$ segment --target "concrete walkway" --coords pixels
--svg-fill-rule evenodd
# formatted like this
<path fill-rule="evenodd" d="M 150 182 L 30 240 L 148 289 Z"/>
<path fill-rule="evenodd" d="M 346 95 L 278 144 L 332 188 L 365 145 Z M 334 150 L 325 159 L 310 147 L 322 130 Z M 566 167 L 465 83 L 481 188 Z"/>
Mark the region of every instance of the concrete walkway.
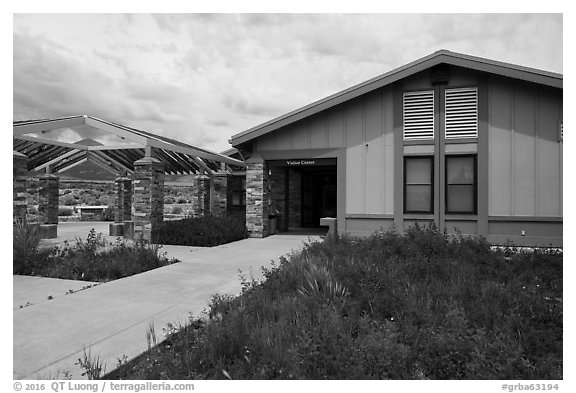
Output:
<path fill-rule="evenodd" d="M 15 304 L 24 300 L 21 290 L 18 301 L 16 296 L 19 279 L 14 281 L 15 307 L 13 314 L 13 351 L 14 363 L 13 375 L 14 379 L 62 378 L 64 371 L 69 372 L 74 379 L 80 379 L 82 370 L 76 363 L 83 354 L 84 347 L 94 357 L 98 356 L 106 365 L 106 371 L 111 371 L 123 355 L 133 358 L 147 349 L 146 333 L 152 324 L 159 342 L 163 339 L 163 328 L 169 323 L 186 323 L 191 313 L 198 315 L 208 304 L 213 294 L 236 294 L 240 292 L 239 270 L 247 277 L 261 278 L 261 266 L 269 267 L 272 260 L 278 261 L 280 256 L 302 248 L 305 242 L 319 240 L 319 236 L 295 235 L 276 235 L 263 239 L 248 239 L 212 248 L 195 248 L 179 246 L 163 246 L 168 256 L 178 258 L 183 262 L 100 285 L 64 296 L 54 296 L 53 300 L 40 302 L 27 307 L 20 308 Z"/>
<path fill-rule="evenodd" d="M 69 280 L 48 278 L 42 277 L 13 275 L 13 310 L 22 309 L 20 308 L 34 306 L 54 299 L 61 296 L 76 294 L 80 291 L 99 284 L 94 282 Z"/>

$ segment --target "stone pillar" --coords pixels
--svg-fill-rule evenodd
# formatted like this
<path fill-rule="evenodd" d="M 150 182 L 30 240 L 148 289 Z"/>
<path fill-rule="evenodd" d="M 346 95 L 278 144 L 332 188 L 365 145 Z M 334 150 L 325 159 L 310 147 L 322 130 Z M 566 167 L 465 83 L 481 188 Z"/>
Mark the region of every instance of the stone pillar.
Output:
<path fill-rule="evenodd" d="M 115 179 L 116 190 L 115 209 L 115 223 L 121 223 L 131 220 L 132 208 L 132 179 L 125 177 L 120 177 Z"/>
<path fill-rule="evenodd" d="M 268 236 L 269 214 L 269 199 L 268 178 L 267 165 L 261 156 L 252 156 L 246 163 L 246 224 L 247 230 L 250 234 L 250 237 L 262 238 Z"/>
<path fill-rule="evenodd" d="M 193 213 L 194 217 L 201 217 L 210 214 L 210 178 L 207 176 L 202 174 L 195 177 L 195 183 L 196 194 L 193 199 Z"/>
<path fill-rule="evenodd" d="M 225 172 L 220 172 L 213 175 L 212 182 L 211 195 L 213 199 L 212 214 L 216 216 L 223 216 L 227 214 L 227 202 L 228 180 L 228 174 Z"/>
<path fill-rule="evenodd" d="M 155 158 L 151 157 L 146 157 L 134 162 L 134 181 L 132 211 L 132 223 L 134 238 L 139 239 L 141 238 L 147 241 L 151 241 L 151 235 L 154 227 L 163 222 L 164 196 L 164 164 Z"/>
<path fill-rule="evenodd" d="M 27 206 L 27 167 L 28 157 L 21 153 L 14 151 L 13 154 L 13 218 L 14 222 L 21 220 L 26 220 Z"/>
<path fill-rule="evenodd" d="M 51 174 L 46 174 L 39 177 L 38 201 L 39 205 L 38 209 L 41 219 L 41 224 L 58 224 L 59 198 L 59 177 Z"/>
<path fill-rule="evenodd" d="M 116 196 L 114 210 L 114 223 L 110 223 L 110 236 L 124 236 L 124 223 L 127 221 L 131 221 L 132 209 L 132 179 L 122 176 L 115 179 Z"/>

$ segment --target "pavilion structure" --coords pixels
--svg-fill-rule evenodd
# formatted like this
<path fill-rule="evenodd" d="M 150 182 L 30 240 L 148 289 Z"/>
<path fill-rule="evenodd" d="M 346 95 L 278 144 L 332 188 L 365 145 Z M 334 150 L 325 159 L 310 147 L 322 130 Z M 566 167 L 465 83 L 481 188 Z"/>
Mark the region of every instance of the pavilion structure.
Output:
<path fill-rule="evenodd" d="M 110 227 L 110 234 L 115 236 L 140 237 L 150 241 L 152 229 L 163 221 L 164 193 L 164 178 L 166 174 L 179 175 L 194 175 L 197 204 L 200 215 L 209 214 L 219 215 L 226 212 L 227 175 L 244 168 L 244 162 L 234 158 L 190 145 L 173 139 L 86 115 L 51 119 L 19 121 L 13 123 L 13 210 L 14 220 L 25 220 L 27 212 L 28 177 L 39 176 L 38 195 L 41 233 L 46 237 L 56 237 L 58 220 L 59 174 L 88 161 L 117 176 L 115 180 L 116 185 L 115 221 Z M 70 142 L 75 136 L 79 141 Z"/>

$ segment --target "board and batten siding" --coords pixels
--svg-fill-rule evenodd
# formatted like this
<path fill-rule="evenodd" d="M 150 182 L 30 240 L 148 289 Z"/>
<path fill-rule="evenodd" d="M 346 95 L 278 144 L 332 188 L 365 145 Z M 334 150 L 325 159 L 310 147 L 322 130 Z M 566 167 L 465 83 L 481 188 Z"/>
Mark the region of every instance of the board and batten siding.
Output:
<path fill-rule="evenodd" d="M 562 143 L 559 143 L 559 127 L 562 120 L 562 92 L 549 88 L 518 81 L 492 76 L 489 81 L 489 117 L 488 122 L 489 142 L 489 216 L 528 217 L 562 217 Z"/>
<path fill-rule="evenodd" d="M 394 150 L 393 101 L 392 88 L 386 88 L 363 96 L 280 129 L 257 139 L 256 151 L 293 151 L 294 158 L 298 156 L 298 150 L 334 148 L 346 148 L 346 214 L 394 214 Z"/>

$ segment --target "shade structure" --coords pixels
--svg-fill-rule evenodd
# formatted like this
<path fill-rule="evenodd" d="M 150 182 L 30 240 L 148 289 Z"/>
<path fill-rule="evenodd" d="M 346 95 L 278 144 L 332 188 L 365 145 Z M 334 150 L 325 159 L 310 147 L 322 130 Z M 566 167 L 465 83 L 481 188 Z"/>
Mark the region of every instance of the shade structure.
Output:
<path fill-rule="evenodd" d="M 61 173 L 84 162 L 89 161 L 112 173 L 120 175 L 125 173 L 130 174 L 134 172 L 134 162 L 146 156 L 152 156 L 164 163 L 166 174 L 180 175 L 204 173 L 209 175 L 221 171 L 229 171 L 233 168 L 244 167 L 244 162 L 225 155 L 190 145 L 183 142 L 134 128 L 85 115 L 51 119 L 19 121 L 13 122 L 13 150 L 25 154 L 28 158 L 28 171 L 39 171 L 47 169 L 53 173 Z M 63 141 L 50 135 L 54 131 L 73 130 L 78 128 L 90 129 L 110 137 L 106 142 L 99 142 L 89 137 L 72 143 Z"/>

